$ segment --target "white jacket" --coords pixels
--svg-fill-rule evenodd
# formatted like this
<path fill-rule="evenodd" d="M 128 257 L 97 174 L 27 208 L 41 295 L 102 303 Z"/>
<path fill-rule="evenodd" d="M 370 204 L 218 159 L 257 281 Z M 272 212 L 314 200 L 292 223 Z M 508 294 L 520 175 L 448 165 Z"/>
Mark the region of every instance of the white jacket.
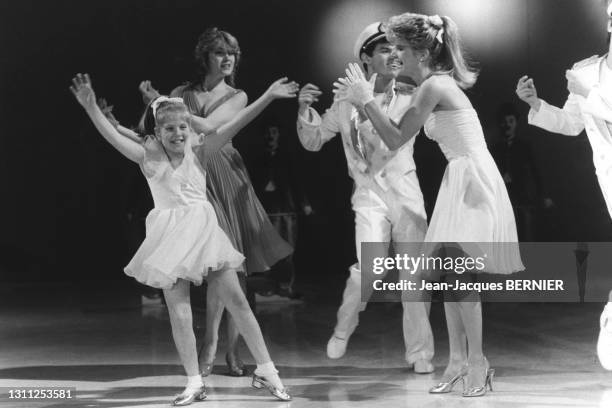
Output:
<path fill-rule="evenodd" d="M 351 139 L 352 118 L 357 114 L 355 108 L 349 103 L 336 101 L 325 113 L 322 118 L 313 108 L 309 108 L 309 112 L 312 117 L 311 121 L 302 116 L 298 116 L 297 125 L 297 133 L 304 148 L 310 151 L 319 151 L 323 145 L 337 134 L 341 134 L 349 172 L 358 187 L 370 187 L 372 182 L 385 191 L 404 175 L 416 169 L 413 156 L 414 137 L 408 142 L 396 151 L 389 150 L 380 138 L 369 120 L 360 124 L 359 128 L 370 146 L 371 155 L 367 162 L 355 152 Z M 409 106 L 412 98 L 411 94 L 404 89 L 396 90 L 393 86 L 393 96 L 388 107 L 387 113 L 392 120 L 399 122 Z M 380 104 L 380 98 L 376 98 L 376 102 Z"/>
<path fill-rule="evenodd" d="M 593 87 L 587 98 L 570 94 L 563 108 L 554 107 L 542 100 L 539 111 L 530 110 L 528 118 L 529 123 L 549 131 L 575 137 L 585 129 L 593 151 L 593 159 L 598 180 L 606 202 L 609 214 L 612 218 L 612 132 L 612 89 L 602 89 L 599 84 L 601 64 L 606 64 L 605 57 L 594 56 L 573 65 L 573 71 Z"/>

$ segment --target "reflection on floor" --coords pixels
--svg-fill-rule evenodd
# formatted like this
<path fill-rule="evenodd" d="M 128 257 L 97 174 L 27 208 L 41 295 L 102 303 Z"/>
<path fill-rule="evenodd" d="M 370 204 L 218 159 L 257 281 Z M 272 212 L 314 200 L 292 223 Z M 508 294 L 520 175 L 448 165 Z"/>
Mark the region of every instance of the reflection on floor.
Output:
<path fill-rule="evenodd" d="M 294 397 L 291 403 L 276 402 L 267 392 L 251 388 L 249 379 L 227 377 L 222 343 L 212 376 L 207 378 L 209 398 L 192 406 L 218 407 L 462 407 L 612 407 L 612 374 L 599 367 L 594 350 L 601 304 L 485 304 L 485 351 L 496 372 L 494 391 L 482 398 L 470 399 L 462 398 L 458 389 L 451 394 L 435 396 L 426 392 L 442 372 L 447 356 L 447 341 L 441 304 L 434 304 L 431 318 L 436 339 L 436 373 L 429 375 L 416 375 L 404 364 L 401 331 L 401 306 L 396 303 L 372 303 L 362 315 L 361 323 L 351 340 L 346 357 L 335 361 L 325 358 L 325 345 L 334 325 L 336 302 L 320 302 L 313 294 L 302 304 L 260 304 L 257 315 L 275 363 Z M 0 387 L 77 387 L 77 398 L 71 401 L 9 401 L 3 388 L 0 407 L 167 407 L 173 395 L 182 389 L 185 379 L 171 338 L 167 313 L 162 305 L 141 307 L 139 297 L 120 285 L 99 290 L 53 286 L 38 290 L 26 287 L 0 288 Z M 242 356 L 249 364 L 253 363 L 243 343 Z M 204 313 L 196 312 L 196 321 L 203 324 Z M 200 338 L 205 329 L 198 327 L 197 333 Z"/>

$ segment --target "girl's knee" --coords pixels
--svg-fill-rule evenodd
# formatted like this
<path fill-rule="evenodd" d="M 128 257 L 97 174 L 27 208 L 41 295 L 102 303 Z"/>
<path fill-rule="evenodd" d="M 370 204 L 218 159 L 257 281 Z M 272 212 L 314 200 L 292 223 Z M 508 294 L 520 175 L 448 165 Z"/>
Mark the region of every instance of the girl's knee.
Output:
<path fill-rule="evenodd" d="M 226 293 L 224 301 L 225 301 L 228 308 L 236 309 L 242 311 L 251 310 L 245 295 L 239 287 L 233 288 L 232 286 Z"/>
<path fill-rule="evenodd" d="M 178 305 L 169 306 L 168 308 L 170 315 L 175 319 L 182 322 L 191 322 L 192 318 L 192 313 L 191 306 L 187 304 L 182 304 Z"/>
<path fill-rule="evenodd" d="M 231 301 L 234 307 L 241 311 L 245 311 L 250 310 L 250 307 L 246 298 L 242 292 L 240 292 L 233 295 Z"/>

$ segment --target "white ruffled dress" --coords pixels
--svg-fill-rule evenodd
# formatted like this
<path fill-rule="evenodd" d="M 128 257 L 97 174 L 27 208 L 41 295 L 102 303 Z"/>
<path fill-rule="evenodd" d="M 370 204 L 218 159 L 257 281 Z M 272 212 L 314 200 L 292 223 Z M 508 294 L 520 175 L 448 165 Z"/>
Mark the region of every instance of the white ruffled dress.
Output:
<path fill-rule="evenodd" d="M 124 270 L 126 274 L 149 286 L 163 289 L 170 288 L 180 279 L 185 279 L 199 286 L 210 270 L 220 270 L 226 268 L 238 268 L 244 263 L 244 256 L 235 249 L 226 235 L 218 224 L 214 209 L 207 199 L 205 174 L 199 165 L 190 144 L 186 142 L 184 160 L 175 170 L 157 141 L 150 139 L 145 143 L 145 158 L 141 167 L 151 190 L 155 205 L 146 218 L 146 237 L 134 256 Z"/>

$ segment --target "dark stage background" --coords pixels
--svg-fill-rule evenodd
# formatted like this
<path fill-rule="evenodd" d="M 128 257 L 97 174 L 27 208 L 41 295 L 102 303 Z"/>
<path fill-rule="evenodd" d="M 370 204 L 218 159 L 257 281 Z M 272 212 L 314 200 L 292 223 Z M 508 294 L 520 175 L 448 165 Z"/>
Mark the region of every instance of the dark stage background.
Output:
<path fill-rule="evenodd" d="M 564 73 L 574 62 L 605 50 L 605 8 L 603 0 L 513 0 L 329 1 L 181 1 L 159 0 L 119 1 L 5 1 L 0 1 L 0 117 L 3 121 L 0 143 L 0 173 L 2 180 L 2 233 L 0 237 L 0 281 L 117 279 L 122 277 L 122 268 L 133 252 L 125 233 L 126 208 L 147 198 L 145 182 L 136 166 L 116 153 L 96 132 L 68 90 L 71 77 L 78 72 L 90 72 L 96 91 L 115 105 L 115 114 L 123 124 L 134 124 L 142 109 L 137 83 L 147 78 L 164 93 L 191 77 L 192 53 L 199 33 L 213 25 L 232 32 L 240 40 L 243 56 L 236 83 L 254 99 L 274 80 L 285 75 L 301 83 L 316 82 L 326 93 L 316 108 L 321 111 L 330 104 L 332 84 L 350 58 L 354 38 L 367 23 L 406 11 L 452 16 L 458 24 L 467 48 L 483 70 L 477 86 L 469 93 L 491 144 L 498 138 L 496 111 L 500 104 L 511 100 L 525 115 L 528 109 L 513 95 L 517 79 L 525 73 L 534 77 L 540 95 L 555 105 L 561 105 L 567 96 Z M 252 172 L 256 172 L 257 156 L 262 148 L 263 125 L 275 123 L 281 126 L 284 147 L 294 166 L 296 182 L 303 187 L 317 214 L 302 221 L 298 260 L 301 275 L 342 277 L 354 257 L 353 218 L 349 202 L 352 188 L 339 139 L 328 143 L 319 154 L 305 152 L 295 134 L 296 101 L 278 101 L 234 140 Z M 612 230 L 597 183 L 591 158 L 592 151 L 584 134 L 576 138 L 557 137 L 527 126 L 524 114 L 518 131 L 532 139 L 539 178 L 556 204 L 560 222 L 558 240 L 608 241 Z M 436 145 L 420 136 L 415 151 L 421 183 L 430 212 L 445 163 Z"/>

